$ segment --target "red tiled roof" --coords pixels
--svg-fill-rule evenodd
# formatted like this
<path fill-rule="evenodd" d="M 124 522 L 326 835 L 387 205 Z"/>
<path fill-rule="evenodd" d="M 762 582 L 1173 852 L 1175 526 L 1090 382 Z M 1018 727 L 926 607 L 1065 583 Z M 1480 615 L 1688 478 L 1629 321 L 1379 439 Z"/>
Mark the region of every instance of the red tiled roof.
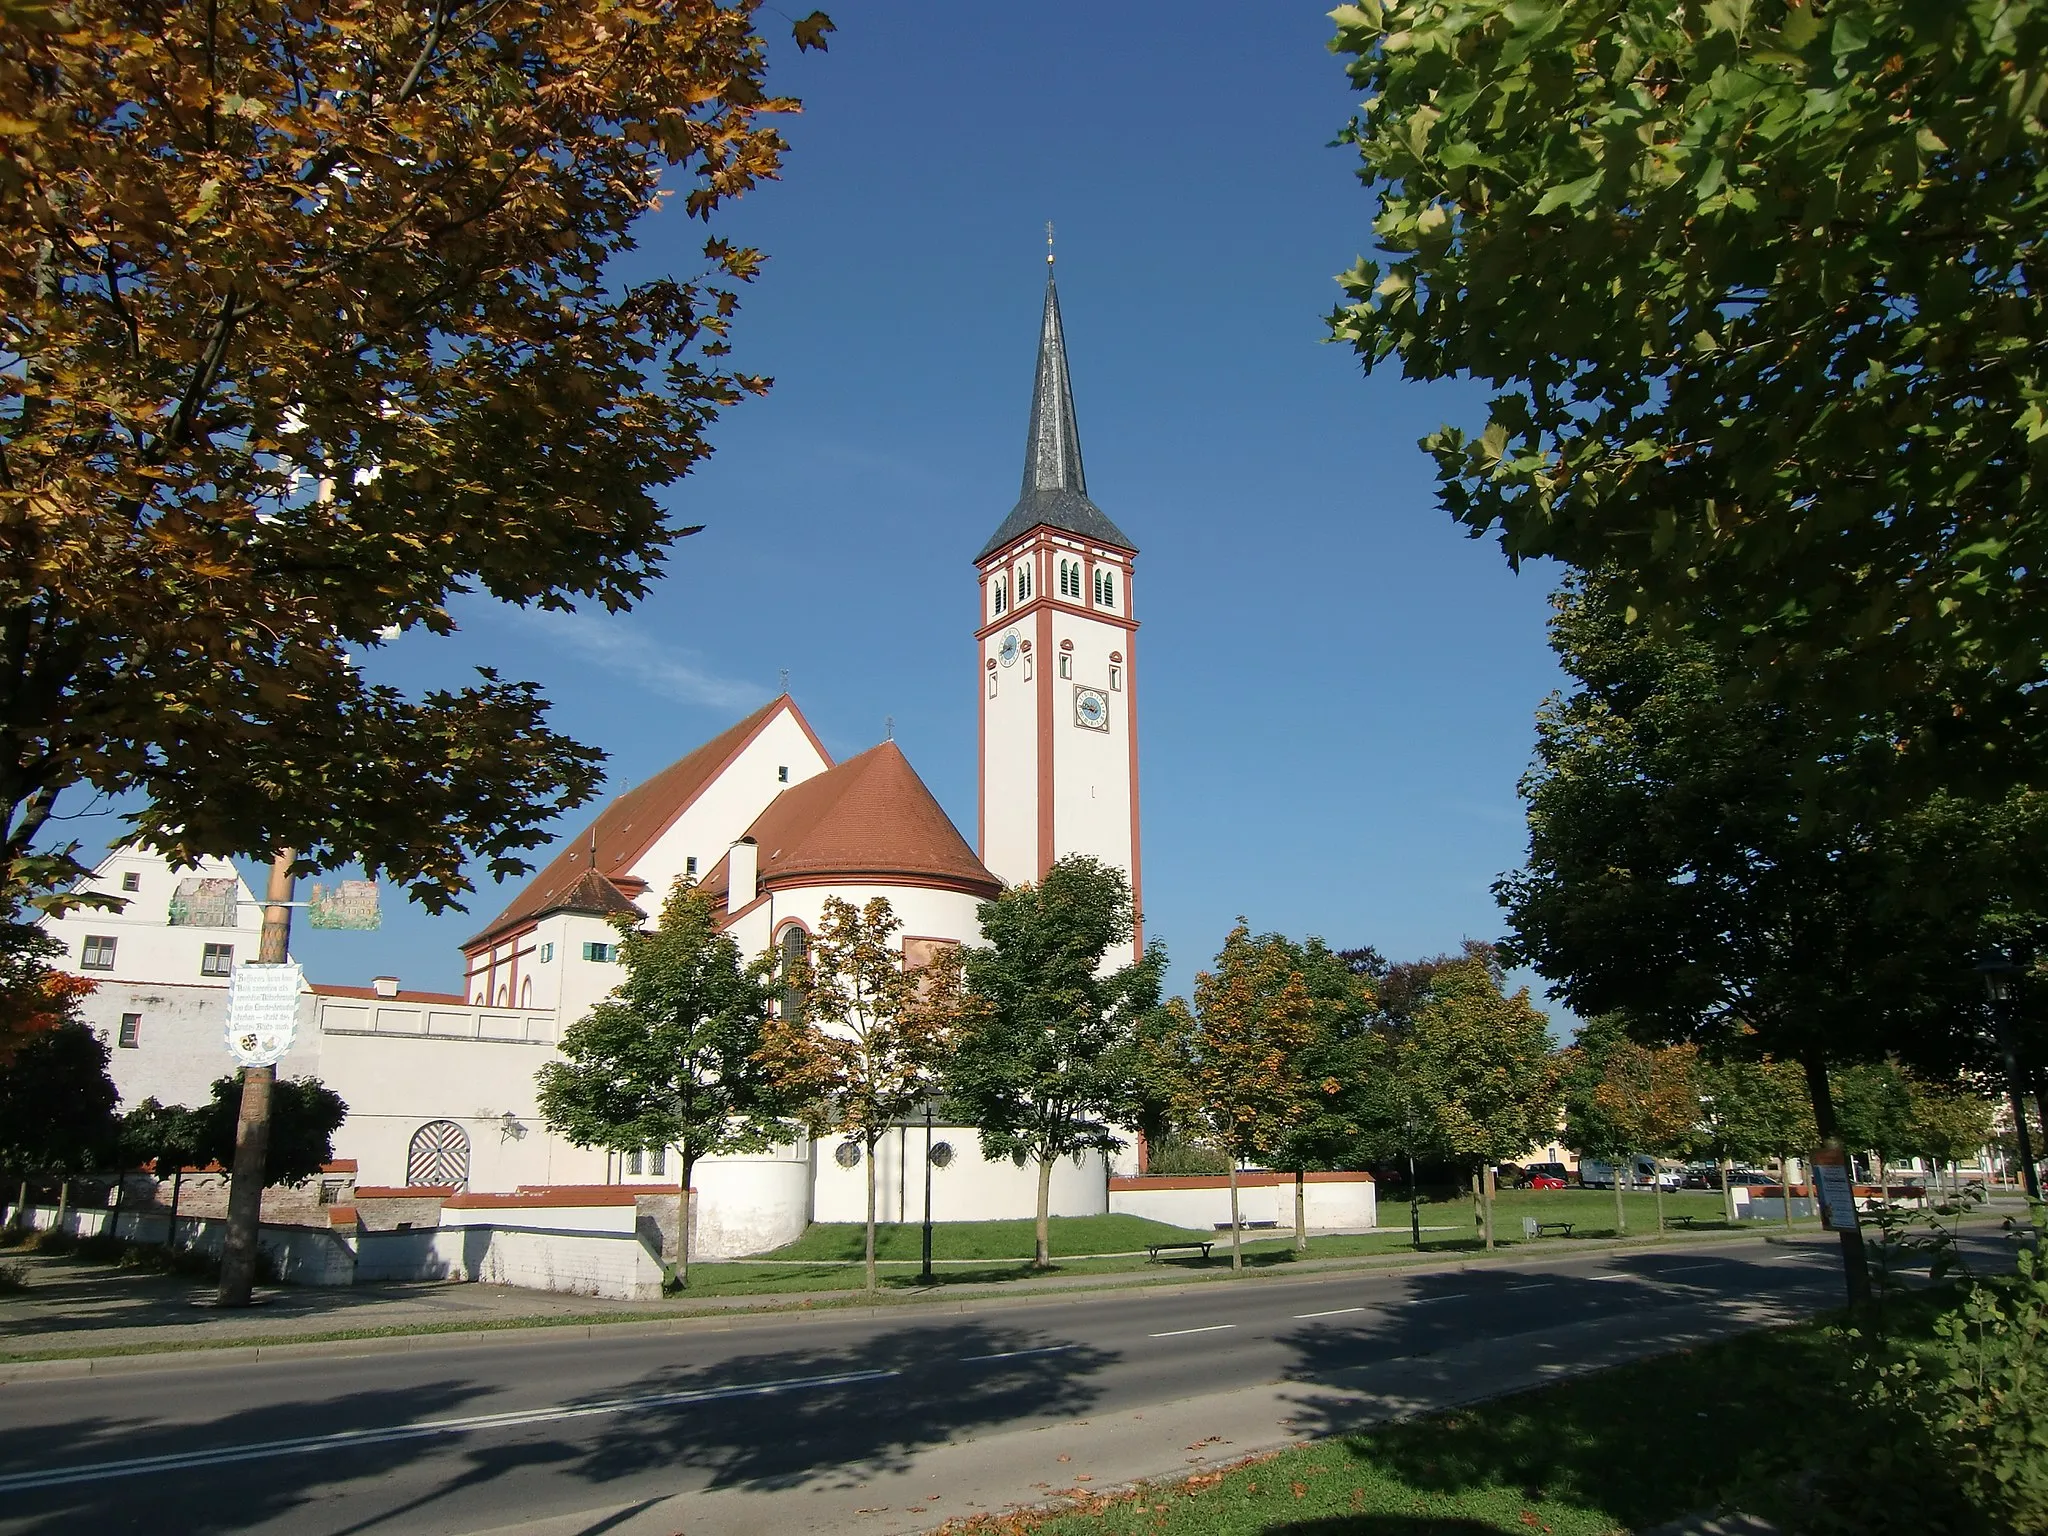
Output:
<path fill-rule="evenodd" d="M 614 799 L 589 826 L 531 880 L 524 889 L 491 923 L 463 946 L 466 950 L 547 913 L 564 909 L 610 911 L 616 907 L 576 905 L 572 898 L 592 899 L 593 891 L 582 883 L 594 871 L 590 855 L 593 833 L 596 845 L 595 872 L 624 874 L 780 710 L 787 708 L 809 732 L 793 702 L 784 693 L 650 779 Z M 624 900 L 615 886 L 611 897 Z"/>
<path fill-rule="evenodd" d="M 747 830 L 759 849 L 759 885 L 764 891 L 779 884 L 814 883 L 834 877 L 935 884 L 990 898 L 1001 890 L 1001 882 L 981 863 L 892 740 L 782 792 Z M 728 860 L 722 858 L 703 880 L 707 892 L 722 898 L 729 888 Z"/>
<path fill-rule="evenodd" d="M 321 983 L 312 983 L 308 989 L 316 995 L 361 999 L 377 999 L 383 996 L 372 987 Z M 400 990 L 395 996 L 382 1000 L 395 1001 L 462 1005 L 468 1001 L 463 995 L 438 992 Z"/>

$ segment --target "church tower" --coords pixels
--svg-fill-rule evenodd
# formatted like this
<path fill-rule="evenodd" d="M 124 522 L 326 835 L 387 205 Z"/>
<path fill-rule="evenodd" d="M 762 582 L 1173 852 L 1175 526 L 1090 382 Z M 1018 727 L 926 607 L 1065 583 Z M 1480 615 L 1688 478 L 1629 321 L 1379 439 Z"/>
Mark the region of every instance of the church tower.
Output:
<path fill-rule="evenodd" d="M 981 790 L 978 851 L 985 866 L 1009 884 L 1037 880 L 1059 856 L 1086 853 L 1127 872 L 1135 896 L 1141 899 L 1132 542 L 1087 496 L 1051 252 L 1020 499 L 976 558 L 980 586 Z"/>

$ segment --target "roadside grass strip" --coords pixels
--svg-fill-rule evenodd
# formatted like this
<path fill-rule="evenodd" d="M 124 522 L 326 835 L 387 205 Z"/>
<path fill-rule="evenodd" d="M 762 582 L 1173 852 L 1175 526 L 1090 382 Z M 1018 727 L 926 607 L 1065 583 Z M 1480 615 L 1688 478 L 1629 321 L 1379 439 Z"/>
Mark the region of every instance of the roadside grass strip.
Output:
<path fill-rule="evenodd" d="M 178 1453 L 78 1465 L 0 1476 L 0 1494 L 291 1456 L 310 1455 L 365 1446 L 492 1431 L 747 1398 L 785 1394 L 894 1378 L 900 1371 L 877 1369 L 752 1384 L 670 1391 L 496 1413 L 424 1421 L 412 1424 L 341 1431 L 308 1437 L 203 1448 Z"/>
<path fill-rule="evenodd" d="M 1074 1485 L 1056 1508 L 955 1519 L 940 1529 L 950 1536 L 1310 1536 L 1476 1536 L 1483 1531 L 1542 1536 L 1623 1536 L 1699 1511 L 1734 1508 L 1784 1520 L 1787 1492 L 1818 1449 L 1853 1433 L 1852 1410 L 1834 1386 L 1843 1348 L 1822 1323 L 1805 1323 L 1561 1381 L 1551 1386 L 1431 1416 L 1385 1424 L 1178 1479 L 1096 1494 Z M 1799 1425 L 1798 1434 L 1759 1432 L 1759 1426 Z"/>

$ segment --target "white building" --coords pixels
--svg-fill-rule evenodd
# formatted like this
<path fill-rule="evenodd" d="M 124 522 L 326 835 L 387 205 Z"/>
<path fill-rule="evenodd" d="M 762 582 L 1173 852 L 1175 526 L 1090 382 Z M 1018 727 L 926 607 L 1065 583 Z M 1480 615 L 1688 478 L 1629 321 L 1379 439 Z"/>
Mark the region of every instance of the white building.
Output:
<path fill-rule="evenodd" d="M 976 908 L 1010 881 L 1035 880 L 1060 855 L 1086 851 L 1140 879 L 1132 543 L 1086 496 L 1056 290 L 1049 271 L 1021 498 L 975 560 L 981 607 L 976 632 L 982 768 L 977 856 L 892 741 L 836 764 L 787 695 L 775 699 L 613 802 L 467 944 L 461 994 L 404 992 L 388 977 L 369 987 L 313 986 L 306 1029 L 282 1073 L 316 1073 L 351 1106 L 335 1152 L 357 1164 L 358 1188 L 514 1191 L 530 1186 L 671 1185 L 675 1172 L 665 1153 L 615 1155 L 571 1146 L 543 1130 L 536 1111 L 535 1076 L 570 1024 L 618 983 L 615 918 L 653 914 L 677 877 L 701 880 L 743 951 L 785 953 L 808 942 L 827 898 L 887 898 L 900 918 L 906 963 L 920 964 L 936 946 L 979 942 Z M 56 924 L 88 975 L 103 955 L 121 982 L 88 1008 L 96 1023 L 141 1012 L 140 1039 L 181 1042 L 158 1071 L 116 1072 L 124 1095 L 195 1103 L 229 1064 L 220 1040 L 227 962 L 252 957 L 261 915 L 238 880 L 220 930 L 171 925 L 163 861 L 123 852 L 94 878 L 145 884 L 123 919 L 79 915 Z M 707 1256 L 755 1251 L 797 1236 L 806 1220 L 859 1220 L 866 1174 L 846 1147 L 797 1144 L 761 1156 L 713 1159 L 700 1166 L 696 1248 Z M 982 1161 L 972 1129 L 940 1127 L 956 1155 L 933 1192 L 940 1219 L 1023 1217 L 1035 1209 L 1035 1171 Z M 877 1149 L 884 1217 L 921 1216 L 922 1127 Z M 1055 1170 L 1054 1212 L 1085 1215 L 1108 1210 L 1109 1167 L 1093 1155 Z M 205 1002 L 176 1012 L 172 981 L 203 993 Z M 224 865 L 200 873 L 218 884 L 234 874 Z"/>

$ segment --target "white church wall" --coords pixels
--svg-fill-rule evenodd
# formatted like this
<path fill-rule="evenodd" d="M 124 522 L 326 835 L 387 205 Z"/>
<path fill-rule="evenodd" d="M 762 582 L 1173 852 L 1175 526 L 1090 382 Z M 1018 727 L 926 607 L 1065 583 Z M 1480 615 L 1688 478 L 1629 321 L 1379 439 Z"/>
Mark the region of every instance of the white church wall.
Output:
<path fill-rule="evenodd" d="M 733 1258 L 762 1253 L 785 1245 L 800 1237 L 811 1219 L 812 1174 L 808 1143 L 801 1143 L 773 1155 L 718 1157 L 700 1162 L 693 1176 L 698 1195 L 693 1203 L 692 1255 L 708 1259 Z"/>
<path fill-rule="evenodd" d="M 606 875 L 630 874 L 647 881 L 647 889 L 637 902 L 652 917 L 675 879 L 685 873 L 688 857 L 696 856 L 698 877 L 708 873 L 781 790 L 813 777 L 829 766 L 794 715 L 786 708 L 773 716 L 725 769 L 632 866 L 601 870 Z M 779 774 L 786 767 L 787 781 Z"/>
<path fill-rule="evenodd" d="M 876 896 L 886 896 L 901 924 L 899 938 L 933 938 L 972 944 L 981 942 L 977 911 L 981 898 L 969 894 L 931 887 L 843 882 L 831 885 L 789 887 L 776 890 L 728 930 L 746 957 L 764 953 L 781 927 L 794 919 L 815 934 L 821 926 L 825 901 L 835 895 L 859 908 Z"/>
<path fill-rule="evenodd" d="M 977 1221 L 1033 1218 L 1036 1211 L 1037 1169 L 1031 1163 L 1021 1168 L 1008 1159 L 988 1160 L 982 1157 L 974 1128 L 935 1126 L 932 1141 L 949 1144 L 954 1156 L 947 1167 L 932 1169 L 933 1218 L 937 1221 Z M 877 1221 L 921 1222 L 923 1218 L 924 1131 L 922 1125 L 889 1130 L 876 1148 Z M 815 1217 L 818 1222 L 864 1222 L 866 1207 L 865 1163 L 843 1166 L 836 1157 L 844 1138 L 830 1136 L 817 1143 Z M 1080 1160 L 1064 1157 L 1054 1165 L 1050 1193 L 1050 1214 L 1075 1217 L 1108 1211 L 1108 1173 L 1100 1153 L 1086 1153 Z"/>
<path fill-rule="evenodd" d="M 512 1040 L 426 1032 L 426 1016 L 411 1030 L 362 1026 L 408 1024 L 404 1008 L 381 1004 L 348 1006 L 323 998 L 323 1078 L 350 1106 L 350 1116 L 335 1136 L 336 1156 L 357 1160 L 359 1186 L 403 1187 L 408 1184 L 408 1156 L 413 1136 L 428 1122 L 451 1120 L 465 1132 L 469 1147 L 468 1189 L 505 1192 L 526 1184 L 597 1184 L 605 1180 L 605 1153 L 576 1148 L 544 1132 L 536 1109 L 534 1073 L 555 1055 L 547 1039 Z M 537 1035 L 552 1035 L 552 1017 L 453 1007 L 412 1010 L 448 1022 L 467 1014 L 477 1029 L 525 1028 Z"/>

